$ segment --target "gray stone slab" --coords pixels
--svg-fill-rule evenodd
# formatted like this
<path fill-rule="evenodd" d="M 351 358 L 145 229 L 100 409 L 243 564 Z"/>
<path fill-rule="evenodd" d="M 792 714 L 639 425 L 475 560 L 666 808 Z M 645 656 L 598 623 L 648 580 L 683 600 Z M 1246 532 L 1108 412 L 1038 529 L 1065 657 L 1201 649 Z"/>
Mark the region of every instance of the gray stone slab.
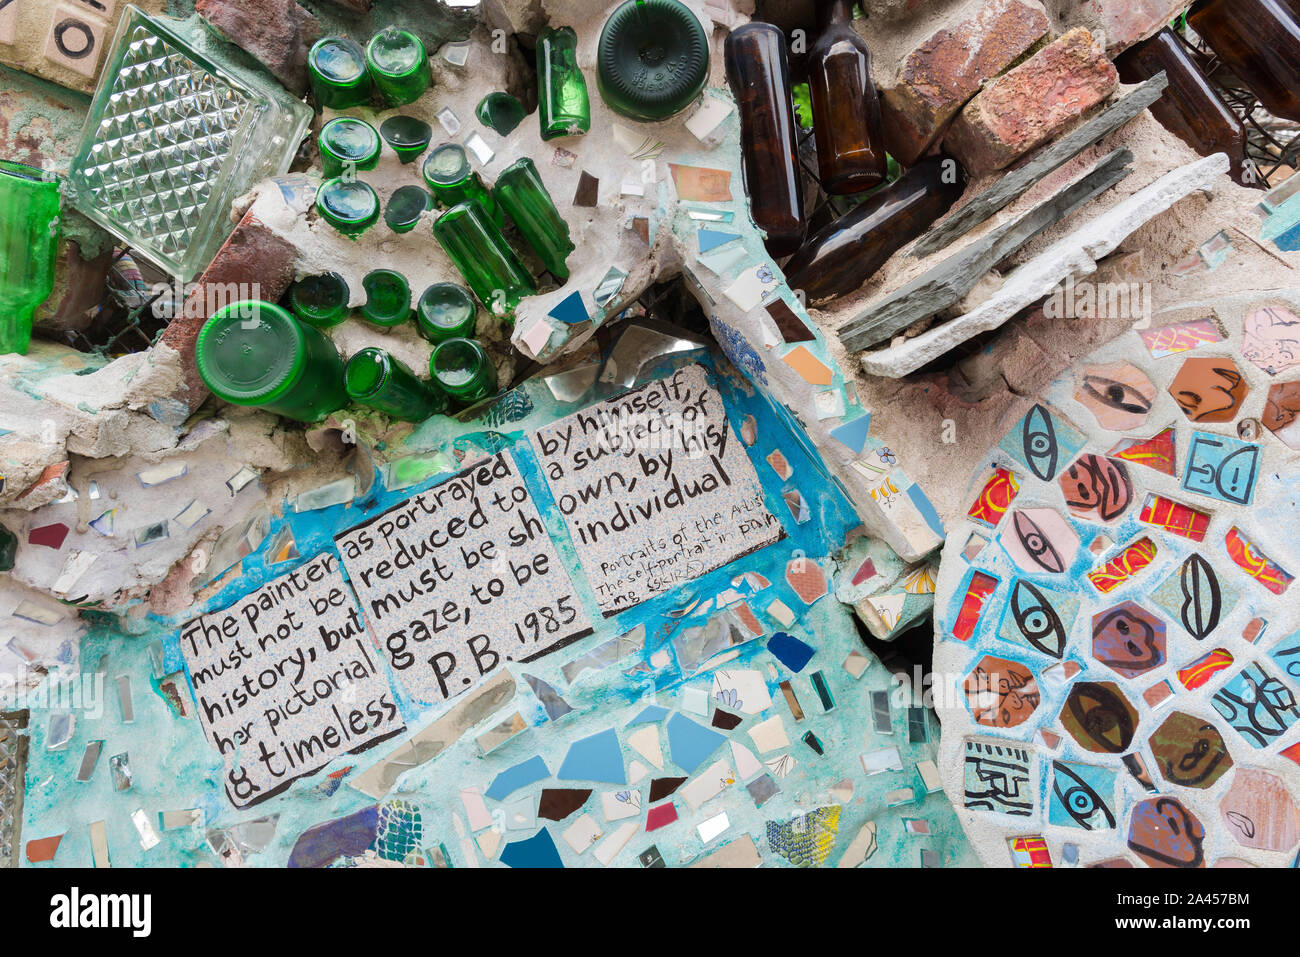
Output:
<path fill-rule="evenodd" d="M 1113 102 L 1069 133 L 1061 137 L 1024 165 L 1008 173 L 992 186 L 973 199 L 920 239 L 912 248 L 911 255 L 919 259 L 941 250 L 1004 208 L 1036 183 L 1074 157 L 1135 117 L 1158 99 L 1169 83 L 1163 71 L 1140 84 L 1125 96 Z"/>
<path fill-rule="evenodd" d="M 1087 173 L 1014 220 L 1002 225 L 947 259 L 847 323 L 837 332 L 841 341 L 849 350 L 866 349 L 959 302 L 997 264 L 1052 226 L 1068 217 L 1099 194 L 1117 183 L 1131 172 L 1132 153 L 1125 148 L 1109 154 Z"/>

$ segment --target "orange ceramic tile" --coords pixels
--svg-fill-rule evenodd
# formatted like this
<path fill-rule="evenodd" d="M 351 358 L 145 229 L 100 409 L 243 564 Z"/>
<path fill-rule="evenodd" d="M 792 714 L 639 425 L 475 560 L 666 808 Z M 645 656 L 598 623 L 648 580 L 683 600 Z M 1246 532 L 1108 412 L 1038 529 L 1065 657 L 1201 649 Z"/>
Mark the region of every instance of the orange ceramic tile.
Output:
<path fill-rule="evenodd" d="M 812 385 L 828 385 L 832 384 L 833 374 L 831 369 L 804 346 L 798 346 L 782 359 L 801 376 Z"/>
<path fill-rule="evenodd" d="M 727 202 L 733 198 L 730 186 L 731 175 L 729 171 L 668 163 L 679 199 L 690 202 Z"/>
<path fill-rule="evenodd" d="M 822 597 L 827 594 L 828 588 L 825 573 L 816 562 L 806 559 L 795 559 L 788 563 L 785 573 L 786 580 L 804 604 L 811 605 Z"/>

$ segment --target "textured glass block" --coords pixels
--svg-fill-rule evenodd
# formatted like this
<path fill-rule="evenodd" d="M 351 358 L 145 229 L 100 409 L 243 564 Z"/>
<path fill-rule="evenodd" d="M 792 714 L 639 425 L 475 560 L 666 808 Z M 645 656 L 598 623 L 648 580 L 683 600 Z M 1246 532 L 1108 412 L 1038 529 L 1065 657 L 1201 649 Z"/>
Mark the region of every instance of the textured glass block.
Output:
<path fill-rule="evenodd" d="M 131 7 L 114 38 L 67 181 L 70 198 L 78 210 L 166 270 L 188 282 L 204 268 L 233 228 L 229 216 L 230 202 L 259 180 L 286 172 L 311 119 L 312 111 L 282 89 L 233 64 L 211 62 L 165 24 Z"/>
<path fill-rule="evenodd" d="M 21 801 L 24 785 L 26 739 L 21 732 L 26 727 L 27 713 L 7 714 L 0 712 L 0 870 L 14 866 L 16 862 L 19 837 L 18 807 Z"/>

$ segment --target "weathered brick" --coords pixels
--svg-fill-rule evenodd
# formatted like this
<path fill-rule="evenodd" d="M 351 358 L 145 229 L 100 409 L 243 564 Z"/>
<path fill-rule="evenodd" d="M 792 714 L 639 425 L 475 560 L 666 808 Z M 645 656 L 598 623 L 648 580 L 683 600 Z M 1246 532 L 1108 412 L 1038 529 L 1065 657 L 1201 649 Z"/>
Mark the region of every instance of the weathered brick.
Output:
<path fill-rule="evenodd" d="M 1078 27 L 1086 28 L 1095 35 L 1103 36 L 1108 55 L 1114 57 L 1139 41 L 1153 35 L 1175 19 L 1191 5 L 1191 0 L 1081 0 L 1045 0 L 1053 24 L 1060 33 Z"/>
<path fill-rule="evenodd" d="M 306 92 L 308 81 L 306 62 L 309 49 L 320 35 L 320 24 L 316 17 L 293 0 L 198 0 L 196 10 L 219 35 L 241 47 L 260 62 L 291 91 L 300 96 Z"/>
<path fill-rule="evenodd" d="M 181 314 L 171 319 L 159 342 L 179 352 L 183 368 L 183 381 L 177 393 L 171 397 L 193 413 L 208 395 L 194 360 L 194 347 L 199 331 L 215 309 L 239 298 L 253 297 L 274 302 L 283 297 L 294 280 L 296 255 L 294 247 L 275 234 L 249 211 L 244 217 L 187 296 Z"/>
<path fill-rule="evenodd" d="M 972 0 L 909 54 L 900 67 L 895 84 L 882 90 L 882 105 L 887 149 L 902 165 L 910 166 L 941 139 L 951 121 L 987 80 L 1001 73 L 1023 56 L 1048 33 L 1049 23 L 1045 10 L 1037 0 Z"/>
<path fill-rule="evenodd" d="M 944 148 L 961 162 L 971 176 L 983 176 L 1002 168 L 1059 135 L 1106 100 L 1118 86 L 1118 73 L 1097 40 L 1083 28 L 1070 31 L 1009 72 L 991 82 L 962 111 L 945 136 Z"/>

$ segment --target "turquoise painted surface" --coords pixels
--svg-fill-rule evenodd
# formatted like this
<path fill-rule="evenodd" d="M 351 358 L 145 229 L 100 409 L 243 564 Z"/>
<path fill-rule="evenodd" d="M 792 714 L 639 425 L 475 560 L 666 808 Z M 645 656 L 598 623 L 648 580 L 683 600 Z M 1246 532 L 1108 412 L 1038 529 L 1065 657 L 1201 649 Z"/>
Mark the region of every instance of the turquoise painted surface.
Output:
<path fill-rule="evenodd" d="M 577 582 L 597 631 L 592 636 L 528 665 L 509 665 L 518 685 L 514 698 L 436 759 L 407 773 L 387 799 L 405 800 L 403 841 L 410 839 L 411 809 L 419 813 L 421 848 L 445 847 L 455 867 L 467 864 L 454 816 L 466 818 L 458 791 L 476 786 L 485 791 L 498 773 L 538 754 L 554 775 L 573 741 L 610 729 L 617 731 L 625 767 L 639 759 L 651 772 L 637 784 L 644 804 L 650 776 L 684 776 L 672 764 L 660 721 L 665 768 L 659 772 L 627 746 L 627 723 L 651 702 L 679 712 L 684 687 L 710 688 L 713 670 L 684 675 L 673 639 L 709 620 L 713 600 L 742 571 L 756 571 L 772 583 L 749 601 L 770 635 L 780 629 L 761 610 L 778 598 L 799 618 L 788 631 L 816 649 L 811 662 L 793 676 L 766 649 L 766 636 L 741 645 L 727 668 L 754 668 L 763 674 L 773 705 L 725 735 L 755 750 L 746 730 L 774 714 L 781 715 L 790 745 L 763 757 L 792 756 L 795 768 L 776 781 L 781 790 L 758 809 L 740 780 L 693 812 L 678 795 L 678 821 L 652 833 L 637 832 L 612 863 L 635 867 L 638 854 L 654 844 L 670 867 L 681 864 L 747 833 L 755 836 L 765 863 L 786 863 L 766 845 L 767 822 L 780 823 L 835 803 L 827 791 L 845 778 L 854 784 L 826 864 L 833 865 L 866 820 L 877 820 L 879 848 L 868 866 L 916 866 L 922 849 L 937 850 L 944 866 L 975 862 L 943 793 L 926 795 L 914 764 L 935 754 L 939 728 L 930 716 L 927 741 L 908 745 L 906 716 L 895 706 L 893 735 L 872 732 L 867 692 L 893 689 L 889 674 L 876 662 L 856 681 L 841 665 L 850 651 L 862 648 L 849 609 L 828 595 L 807 608 L 783 577 L 792 557 L 817 562 L 831 581 L 835 568 L 831 551 L 859 521 L 853 510 L 779 413 L 728 364 L 702 351 L 678 357 L 643 376 L 652 379 L 693 361 L 712 367 L 735 434 L 744 414 L 756 417 L 759 441 L 749 452 L 764 486 L 768 509 L 785 523 L 788 538 L 608 620 L 601 620 L 588 587 Z M 247 857 L 250 866 L 283 866 L 304 829 L 363 810 L 375 802 L 347 785 L 331 788 L 328 773 L 352 764 L 362 771 L 393 751 L 406 736 L 357 756 L 348 756 L 249 811 L 235 812 L 223 796 L 218 754 L 204 739 L 197 719 L 176 717 L 151 676 L 149 644 L 163 641 L 165 673 L 181 669 L 176 620 L 148 619 L 137 634 L 128 636 L 98 626 L 86 638 L 81 659 L 89 670 L 106 655 L 103 716 L 78 715 L 74 737 L 63 751 L 46 751 L 50 712 L 33 712 L 23 841 L 67 833 L 51 866 L 90 864 L 90 823 L 105 820 L 113 866 L 181 866 L 218 862 L 206 841 L 208 832 L 278 814 L 274 839 L 265 850 Z M 444 478 L 437 475 L 407 489 L 389 490 L 378 480 L 365 497 L 347 505 L 275 519 L 261 551 L 245 558 L 240 574 L 185 618 L 221 608 L 332 546 L 332 535 Z M 524 439 L 527 431 L 616 391 L 597 385 L 578 403 L 558 403 L 541 379 L 528 384 L 507 403 L 516 413 L 532 408 L 517 422 L 489 413 L 497 429 L 482 431 L 483 421 L 424 428 L 408 446 L 423 452 L 447 442 L 491 451 L 510 446 L 566 563 L 579 567 Z M 546 787 L 592 787 L 596 793 L 562 824 L 544 821 L 566 866 L 598 866 L 590 850 L 579 857 L 559 836 L 584 811 L 601 823 L 599 792 L 625 787 L 548 779 L 487 805 L 494 813 Z M 640 625 L 645 627 L 645 648 L 629 658 L 566 681 L 563 664 Z M 143 808 L 158 829 L 158 811 L 201 808 L 200 825 L 160 832 L 161 844 L 143 851 L 129 815 Z M 784 452 L 810 505 L 811 521 L 797 526 L 780 496 L 781 482 L 762 458 L 774 447 Z M 485 757 L 474 738 L 518 709 L 530 727 Z M 576 712 L 550 722 L 522 676 L 526 672 L 552 685 Z M 904 770 L 866 777 L 859 758 L 864 752 L 897 745 Z M 293 531 L 300 558 L 268 566 L 268 545 L 286 524 Z M 88 784 L 74 781 L 86 744 L 105 740 L 100 762 Z M 108 759 L 127 752 L 134 777 L 130 791 L 114 791 Z M 135 721 L 123 724 L 115 693 L 115 677 L 131 676 Z M 731 827 L 706 847 L 694 827 L 724 810 Z M 436 707 L 421 714 L 409 700 L 399 700 L 411 733 L 440 715 Z M 822 671 L 836 704 L 824 713 L 810 679 Z M 886 810 L 885 793 L 910 786 L 918 802 Z M 778 686 L 789 678 L 805 716 L 795 721 Z M 906 834 L 903 818 L 925 819 L 930 836 Z M 501 845 L 533 837 L 540 828 L 505 831 Z M 819 757 L 800 738 L 812 729 L 826 753 Z M 709 601 L 709 610 L 679 614 L 696 600 Z M 725 744 L 702 765 L 732 758 Z M 601 825 L 608 835 L 622 822 Z M 447 473 L 459 469 L 448 455 Z"/>

